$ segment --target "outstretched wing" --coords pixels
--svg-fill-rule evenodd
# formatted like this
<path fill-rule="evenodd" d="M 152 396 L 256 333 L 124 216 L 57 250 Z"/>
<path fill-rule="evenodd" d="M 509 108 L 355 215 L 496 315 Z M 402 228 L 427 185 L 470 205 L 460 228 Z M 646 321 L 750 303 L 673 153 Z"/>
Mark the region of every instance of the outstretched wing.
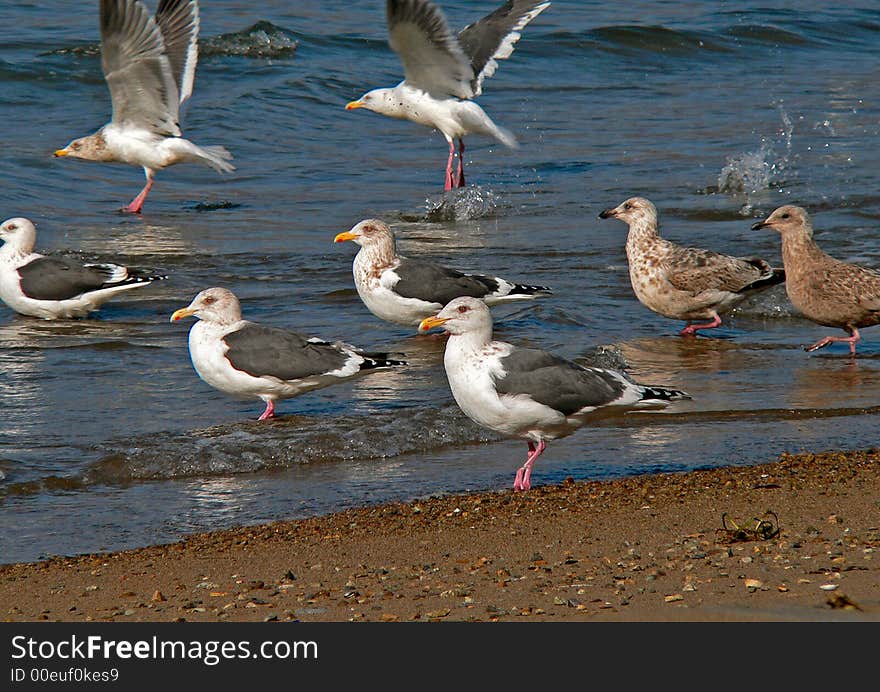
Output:
<path fill-rule="evenodd" d="M 130 124 L 143 127 L 159 134 L 177 136 L 181 134 L 178 122 L 179 104 L 178 89 L 159 26 L 139 0 L 101 0 L 100 15 L 102 42 L 102 67 L 111 95 L 113 109 L 112 122 L 120 124 Z"/>
<path fill-rule="evenodd" d="M 434 4 L 425 0 L 387 0 L 387 16 L 390 46 L 398 55 L 404 67 L 405 81 L 412 86 L 431 93 L 451 95 L 461 98 L 471 98 L 474 94 L 472 83 L 474 76 L 470 61 L 462 49 L 457 38 L 453 35 L 443 14 Z"/>
<path fill-rule="evenodd" d="M 470 60 L 473 73 L 472 89 L 475 96 L 481 93 L 483 80 L 493 75 L 497 68 L 497 60 L 506 59 L 512 54 L 516 43 L 520 38 L 522 29 L 550 5 L 549 1 L 519 0 L 509 0 L 507 3 L 485 17 L 467 26 L 459 33 L 458 40 L 461 47 Z"/>
<path fill-rule="evenodd" d="M 155 16 L 155 20 L 161 32 L 166 52 L 178 90 L 178 103 L 182 104 L 192 95 L 198 55 L 198 37 L 200 22 L 198 3 L 194 0 L 160 0 Z"/>

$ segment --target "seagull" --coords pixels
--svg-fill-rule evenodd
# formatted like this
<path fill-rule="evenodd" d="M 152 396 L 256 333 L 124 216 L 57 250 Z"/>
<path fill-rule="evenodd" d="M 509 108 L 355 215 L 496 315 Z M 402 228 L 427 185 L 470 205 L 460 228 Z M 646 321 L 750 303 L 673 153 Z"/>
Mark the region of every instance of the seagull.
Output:
<path fill-rule="evenodd" d="M 0 226 L 0 238 L 3 242 L 0 252 L 0 299 L 13 310 L 21 314 L 46 319 L 81 317 L 97 309 L 116 294 L 132 289 L 147 286 L 153 282 L 168 277 L 150 275 L 121 265 L 105 263 L 83 264 L 68 258 L 44 256 L 33 251 L 36 241 L 36 229 L 34 224 L 26 218 L 17 217 L 6 220 Z"/>
<path fill-rule="evenodd" d="M 406 258 L 397 254 L 394 234 L 385 222 L 377 219 L 367 219 L 358 223 L 349 231 L 338 234 L 333 242 L 353 241 L 361 246 L 353 262 L 354 281 L 360 297 L 370 312 L 385 321 L 405 326 L 417 326 L 423 318 L 437 313 L 448 301 L 460 296 L 470 296 L 482 299 L 488 306 L 511 301 L 530 300 L 551 294 L 549 287 L 517 284 L 498 277 L 483 275 L 469 275 L 428 261 Z"/>
<path fill-rule="evenodd" d="M 121 211 L 140 214 L 157 171 L 180 162 L 204 163 L 221 173 L 236 170 L 228 161 L 233 157 L 222 145 L 201 147 L 183 138 L 179 123 L 181 107 L 192 94 L 198 54 L 199 9 L 196 0 L 160 0 L 155 16 L 151 18 L 146 8 L 139 0 L 101 0 L 100 9 L 102 68 L 112 99 L 112 120 L 95 133 L 72 141 L 65 147 L 54 152 L 54 157 L 70 157 L 102 162 L 120 162 L 143 167 L 146 178 L 144 189 Z"/>
<path fill-rule="evenodd" d="M 687 321 L 687 325 L 678 333 L 683 336 L 695 336 L 698 330 L 716 328 L 722 324 L 720 315 L 729 311 L 753 292 L 785 281 L 785 271 L 774 268 L 763 259 L 734 257 L 699 248 L 679 246 L 659 236 L 657 209 L 648 199 L 633 196 L 615 208 L 603 210 L 598 218 L 618 218 L 629 225 L 626 247 L 631 284 L 638 300 L 652 311 L 669 318 Z M 709 319 L 707 323 L 691 324 L 697 319 Z"/>
<path fill-rule="evenodd" d="M 423 320 L 420 329 L 442 326 L 450 335 L 445 348 L 444 363 L 452 394 L 462 411 L 476 423 L 501 434 L 526 439 L 529 451 L 526 461 L 516 474 L 513 490 L 529 490 L 533 465 L 546 447 L 546 441 L 570 434 L 587 422 L 593 412 L 600 414 L 608 409 L 621 411 L 665 407 L 671 401 L 691 398 L 684 391 L 638 384 L 619 371 L 593 367 L 585 367 L 539 349 L 518 347 L 508 343 L 492 340 L 492 317 L 484 302 L 470 297 L 452 299 L 437 315 Z"/>
<path fill-rule="evenodd" d="M 429 0 L 387 0 L 387 15 L 390 46 L 398 55 L 403 65 L 405 79 L 395 87 L 375 89 L 346 105 L 346 110 L 362 108 L 395 118 L 408 120 L 439 130 L 447 140 L 449 149 L 445 181 L 445 191 L 465 186 L 463 137 L 469 133 L 489 136 L 512 148 L 518 146 L 515 137 L 508 131 L 496 125 L 472 99 L 481 94 L 483 81 L 494 74 L 499 60 L 509 58 L 521 36 L 520 31 L 550 5 L 548 1 L 510 0 L 490 14 L 464 28 L 457 36 L 453 34 L 442 11 Z M 453 176 L 453 163 L 456 156 L 455 140 L 458 140 L 458 172 Z"/>
<path fill-rule="evenodd" d="M 170 318 L 172 322 L 191 316 L 197 317 L 199 321 L 191 328 L 189 335 L 189 349 L 193 366 L 200 377 L 211 386 L 226 393 L 242 397 L 257 397 L 265 402 L 266 408 L 258 420 L 265 420 L 275 416 L 275 402 L 343 381 L 371 370 L 407 365 L 405 361 L 392 359 L 388 353 L 368 353 L 342 342 L 331 343 L 283 329 L 264 326 L 243 319 L 239 300 L 232 292 L 223 288 L 216 287 L 202 290 L 187 307 L 175 311 Z"/>
<path fill-rule="evenodd" d="M 810 320 L 824 326 L 841 328 L 848 333 L 848 337 L 827 336 L 804 349 L 810 353 L 836 342 L 848 342 L 851 355 L 855 355 L 857 342 L 861 339 L 858 328 L 880 324 L 880 272 L 838 260 L 821 250 L 813 239 L 813 227 L 808 213 L 800 206 L 786 205 L 775 210 L 765 219 L 752 225 L 753 230 L 768 228 L 779 232 L 782 238 L 782 258 L 787 278 L 786 283 L 787 294 L 794 307 Z"/>

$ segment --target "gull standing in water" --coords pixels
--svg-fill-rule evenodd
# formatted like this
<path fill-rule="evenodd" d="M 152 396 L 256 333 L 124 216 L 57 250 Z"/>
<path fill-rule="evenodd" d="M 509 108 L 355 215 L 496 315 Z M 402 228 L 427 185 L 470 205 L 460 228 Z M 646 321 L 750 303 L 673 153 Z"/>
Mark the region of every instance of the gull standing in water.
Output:
<path fill-rule="evenodd" d="M 233 395 L 244 397 L 257 397 L 265 402 L 266 407 L 259 421 L 274 417 L 275 402 L 343 381 L 372 370 L 407 365 L 405 361 L 392 359 L 388 353 L 368 353 L 343 342 L 330 343 L 314 337 L 310 338 L 285 329 L 264 326 L 243 319 L 239 300 L 232 292 L 223 288 L 215 287 L 201 291 L 187 307 L 175 311 L 171 317 L 172 322 L 191 316 L 199 318 L 189 333 L 189 350 L 193 366 L 201 378 L 212 387 Z"/>
<path fill-rule="evenodd" d="M 620 219 L 629 225 L 626 247 L 631 284 L 638 300 L 651 310 L 666 317 L 687 321 L 687 325 L 679 333 L 683 336 L 695 336 L 698 330 L 715 328 L 721 325 L 721 315 L 730 310 L 745 299 L 751 292 L 784 282 L 785 270 L 774 268 L 763 259 L 735 257 L 700 248 L 684 247 L 666 240 L 659 235 L 657 209 L 648 199 L 633 196 L 615 208 L 602 211 L 598 217 Z M 707 323 L 691 324 L 696 319 L 708 319 Z"/>
<path fill-rule="evenodd" d="M 539 349 L 518 347 L 508 343 L 492 340 L 492 318 L 488 307 L 482 301 L 469 297 L 460 297 L 450 302 L 436 316 L 423 319 L 420 329 L 442 326 L 450 335 L 445 349 L 444 364 L 452 393 L 461 410 L 476 423 L 504 435 L 523 438 L 528 442 L 529 455 L 516 474 L 513 490 L 529 490 L 533 464 L 546 448 L 546 441 L 568 435 L 587 423 L 592 415 L 601 415 L 604 411 L 662 408 L 672 401 L 691 398 L 686 392 L 635 383 L 621 372 L 595 367 L 585 367 Z"/>
<path fill-rule="evenodd" d="M 488 306 L 513 301 L 531 300 L 551 294 L 551 289 L 545 286 L 518 284 L 493 275 L 467 274 L 429 261 L 403 257 L 397 254 L 394 233 L 382 220 L 368 219 L 358 223 L 349 231 L 338 234 L 334 242 L 352 241 L 361 246 L 353 263 L 353 275 L 356 288 L 363 303 L 374 315 L 389 322 L 406 326 L 417 326 L 423 318 L 433 315 L 452 299 L 461 296 L 470 296 L 482 299 Z"/>
<path fill-rule="evenodd" d="M 85 264 L 66 257 L 48 257 L 35 252 L 36 227 L 29 219 L 19 217 L 6 220 L 0 226 L 0 238 L 3 242 L 0 252 L 0 299 L 19 314 L 48 319 L 81 317 L 98 308 L 117 294 L 132 289 L 146 286 L 167 277 L 152 275 L 120 265 L 108 263 L 95 263 Z"/>
<path fill-rule="evenodd" d="M 390 46 L 398 55 L 403 65 L 405 77 L 396 87 L 375 89 L 346 105 L 346 110 L 362 108 L 395 118 L 408 120 L 439 130 L 447 140 L 449 147 L 444 190 L 465 186 L 463 137 L 469 133 L 493 137 L 509 147 L 518 146 L 515 137 L 508 131 L 496 125 L 472 99 L 481 94 L 483 79 L 493 76 L 498 60 L 510 57 L 523 28 L 552 3 L 546 1 L 510 0 L 490 14 L 464 28 L 457 36 L 452 33 L 443 12 L 429 0 L 387 0 L 387 15 Z M 458 140 L 458 172 L 452 173 Z"/>
<path fill-rule="evenodd" d="M 228 162 L 233 156 L 222 146 L 201 147 L 183 138 L 179 123 L 181 107 L 192 94 L 198 53 L 199 10 L 196 0 L 160 0 L 154 18 L 139 0 L 100 0 L 102 69 L 110 91 L 113 111 L 111 121 L 91 135 L 73 140 L 65 147 L 54 152 L 55 157 L 70 157 L 102 162 L 120 162 L 143 167 L 146 178 L 145 187 L 122 211 L 140 213 L 157 171 L 180 162 L 198 162 L 209 166 L 220 172 L 231 172 L 235 168 Z"/>
<path fill-rule="evenodd" d="M 821 325 L 840 328 L 849 333 L 847 337 L 827 336 L 804 349 L 810 353 L 836 342 L 848 343 L 851 356 L 855 355 L 857 342 L 861 339 L 858 328 L 880 324 L 880 272 L 836 259 L 820 249 L 813 238 L 813 228 L 809 215 L 802 207 L 786 205 L 775 210 L 765 219 L 754 224 L 752 230 L 767 228 L 778 232 L 782 238 L 782 256 L 787 278 L 786 292 L 794 307 L 807 318 Z"/>

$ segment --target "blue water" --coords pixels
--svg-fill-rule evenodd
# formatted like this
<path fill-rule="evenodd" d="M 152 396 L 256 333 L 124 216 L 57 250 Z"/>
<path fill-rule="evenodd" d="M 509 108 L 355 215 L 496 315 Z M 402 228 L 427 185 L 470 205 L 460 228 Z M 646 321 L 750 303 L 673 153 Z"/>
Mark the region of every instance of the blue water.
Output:
<path fill-rule="evenodd" d="M 333 237 L 365 217 L 389 220 L 405 253 L 556 288 L 550 300 L 496 311 L 499 337 L 556 351 L 625 365 L 637 379 L 684 388 L 695 398 L 665 411 L 613 420 L 552 443 L 535 468 L 533 483 L 771 461 L 779 452 L 873 446 L 880 386 L 880 333 L 865 329 L 855 362 L 842 346 L 807 355 L 800 348 L 830 332 L 796 316 L 780 287 L 749 301 L 711 335 L 685 341 L 675 335 L 682 325 L 653 314 L 634 300 L 626 269 L 624 224 L 596 219 L 599 211 L 639 193 L 660 209 L 663 234 L 676 241 L 780 262 L 778 236 L 749 226 L 781 203 L 797 202 L 812 212 L 819 244 L 840 258 L 880 267 L 880 146 L 880 10 L 875 3 L 789 2 L 587 2 L 558 0 L 525 30 L 515 52 L 484 85 L 481 106 L 521 141 L 516 151 L 474 136 L 467 141 L 468 189 L 447 198 L 441 193 L 447 146 L 441 136 L 413 124 L 342 108 L 369 88 L 396 84 L 403 73 L 387 44 L 383 2 L 205 1 L 202 10 L 202 56 L 183 132 L 199 144 L 224 144 L 235 156 L 236 172 L 226 178 L 199 166 L 178 166 L 161 172 L 140 218 L 117 213 L 144 184 L 139 169 L 53 159 L 50 152 L 107 122 L 111 108 L 100 70 L 97 4 L 61 0 L 51 3 L 5 2 L 0 7 L 5 42 L 0 53 L 0 196 L 2 217 L 27 216 L 39 224 L 39 249 L 94 260 L 117 260 L 167 273 L 170 279 L 108 304 L 91 319 L 51 323 L 18 316 L 0 304 L 0 563 L 174 540 L 187 532 L 301 516 L 369 503 L 447 492 L 508 487 L 526 452 L 523 442 L 500 439 L 465 420 L 451 399 L 441 363 L 443 344 L 374 319 L 357 299 L 350 272 L 355 246 L 332 244 Z M 222 284 L 239 294 L 248 318 L 320 336 L 406 352 L 412 365 L 404 372 L 380 373 L 279 404 L 279 420 L 258 425 L 261 402 L 233 400 L 201 383 L 188 362 L 186 324 L 167 321 L 202 288 Z M 453 27 L 461 27 L 495 8 L 496 2 L 443 2 Z"/>

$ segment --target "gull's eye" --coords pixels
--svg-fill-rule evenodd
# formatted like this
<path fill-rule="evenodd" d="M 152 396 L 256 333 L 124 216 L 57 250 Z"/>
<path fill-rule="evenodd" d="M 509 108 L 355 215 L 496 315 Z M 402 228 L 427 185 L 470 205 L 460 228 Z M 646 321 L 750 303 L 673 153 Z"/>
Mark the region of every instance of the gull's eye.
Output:
<path fill-rule="evenodd" d="M 72 144 L 72 148 L 75 150 L 77 150 L 81 149 L 81 145 L 82 146 L 80 142 L 76 142 Z"/>
<path fill-rule="evenodd" d="M 632 204 L 630 203 L 625 203 L 623 208 L 625 209 L 623 210 L 629 210 L 632 208 Z"/>
<path fill-rule="evenodd" d="M 206 296 L 203 302 L 208 305 L 215 303 L 217 299 L 213 296 Z"/>
<path fill-rule="evenodd" d="M 17 225 L 15 223 L 11 223 L 6 226 L 6 230 L 13 231 L 17 229 Z"/>
<path fill-rule="evenodd" d="M 463 305 L 458 307 L 458 312 L 461 313 L 465 313 L 467 312 L 469 308 L 466 306 Z"/>
<path fill-rule="evenodd" d="M 790 218 L 790 214 L 786 212 L 781 215 L 781 218 L 785 219 L 789 219 Z"/>

